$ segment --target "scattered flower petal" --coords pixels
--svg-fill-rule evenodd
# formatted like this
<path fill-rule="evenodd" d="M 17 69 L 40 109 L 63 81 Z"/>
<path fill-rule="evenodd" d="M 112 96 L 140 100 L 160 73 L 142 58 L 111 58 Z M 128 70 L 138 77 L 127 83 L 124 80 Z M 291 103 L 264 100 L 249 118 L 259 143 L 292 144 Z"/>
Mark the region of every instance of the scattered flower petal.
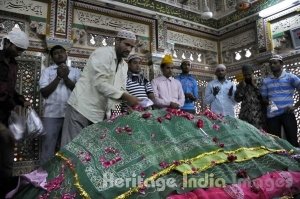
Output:
<path fill-rule="evenodd" d="M 229 154 L 227 158 L 230 162 L 232 162 L 236 160 L 237 158 L 237 156 L 233 154 Z"/>
<path fill-rule="evenodd" d="M 147 112 L 145 113 L 143 113 L 142 116 L 144 119 L 150 118 L 152 115 L 151 113 Z"/>
<path fill-rule="evenodd" d="M 240 178 L 247 178 L 248 176 L 247 172 L 245 171 L 247 170 L 242 169 L 237 172 L 237 177 Z"/>
<path fill-rule="evenodd" d="M 203 128 L 204 124 L 203 120 L 199 119 L 197 122 L 197 124 L 196 124 L 198 128 Z"/>
<path fill-rule="evenodd" d="M 217 131 L 220 129 L 220 126 L 216 124 L 213 124 L 213 127 L 211 127 Z"/>
<path fill-rule="evenodd" d="M 165 119 L 170 120 L 171 120 L 172 116 L 170 113 L 168 113 L 165 115 Z"/>
<path fill-rule="evenodd" d="M 163 119 L 164 118 L 158 117 L 157 120 L 159 123 L 162 123 Z"/>

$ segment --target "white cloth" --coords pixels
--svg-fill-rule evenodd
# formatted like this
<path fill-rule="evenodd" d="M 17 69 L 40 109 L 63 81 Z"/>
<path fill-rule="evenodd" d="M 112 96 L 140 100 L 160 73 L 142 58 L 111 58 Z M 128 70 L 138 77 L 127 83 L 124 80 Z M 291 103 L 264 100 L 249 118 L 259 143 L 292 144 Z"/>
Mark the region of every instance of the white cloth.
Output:
<path fill-rule="evenodd" d="M 9 39 L 11 43 L 12 43 L 18 47 L 26 50 L 29 46 L 29 39 L 26 33 L 21 30 L 18 28 L 13 28 L 12 31 L 9 32 L 8 35 L 7 35 L 3 37 Z M 0 49 L 1 51 L 3 48 L 3 41 Z"/>
<path fill-rule="evenodd" d="M 106 114 L 110 118 L 110 111 L 115 109 L 115 105 L 120 103 L 120 99 L 126 89 L 126 84 L 128 65 L 123 59 L 119 64 L 117 69 L 117 58 L 115 50 L 115 47 L 100 47 L 93 52 L 90 57 L 88 61 L 86 66 L 83 71 L 80 79 L 77 83 L 68 101 L 68 105 L 69 104 L 77 111 L 89 120 L 94 123 L 101 122 L 104 118 Z"/>
<path fill-rule="evenodd" d="M 43 116 L 45 117 L 54 118 L 63 118 L 65 115 L 65 111 L 67 100 L 68 100 L 71 93 L 71 90 L 65 85 L 64 80 L 60 80 L 60 81 L 57 87 L 43 102 L 44 112 Z M 52 65 L 42 70 L 41 76 L 39 82 L 40 89 L 45 87 L 47 86 L 56 78 L 57 74 L 57 70 L 58 66 L 55 64 Z M 77 82 L 80 77 L 80 75 L 81 71 L 78 69 L 73 67 L 69 67 L 70 72 L 68 76 L 70 80 L 74 82 L 74 83 Z"/>
<path fill-rule="evenodd" d="M 181 108 L 184 104 L 185 100 L 185 98 L 181 83 L 178 80 L 173 78 L 174 77 L 167 78 L 164 76 L 160 76 L 156 78 L 151 81 L 155 97 L 155 105 L 162 108 L 167 107 L 169 107 L 170 103 L 173 102 L 179 104 Z"/>
<path fill-rule="evenodd" d="M 226 81 L 222 83 L 217 79 L 209 82 L 206 88 L 205 93 L 205 97 L 204 102 L 206 105 L 210 105 L 211 109 L 214 113 L 221 114 L 224 116 L 230 115 L 229 116 L 235 117 L 235 113 L 234 108 L 236 104 L 234 100 L 234 95 L 236 90 L 236 86 L 231 81 L 227 80 L 224 80 Z M 217 87 L 217 85 L 220 89 L 219 93 L 215 96 L 213 94 L 213 87 Z M 229 90 L 233 85 L 233 93 L 231 97 L 228 94 Z"/>

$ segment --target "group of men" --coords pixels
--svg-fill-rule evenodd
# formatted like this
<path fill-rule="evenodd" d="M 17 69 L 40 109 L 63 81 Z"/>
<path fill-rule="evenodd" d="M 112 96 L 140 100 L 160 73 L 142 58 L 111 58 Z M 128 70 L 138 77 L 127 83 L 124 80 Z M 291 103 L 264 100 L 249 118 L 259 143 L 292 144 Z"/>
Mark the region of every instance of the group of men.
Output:
<path fill-rule="evenodd" d="M 61 46 L 55 46 L 49 51 L 54 63 L 42 71 L 41 77 L 39 81 L 40 91 L 44 99 L 44 111 L 42 119 L 46 133 L 43 137 L 41 159 L 43 164 L 54 155 L 56 146 L 64 146 L 79 134 L 82 129 L 91 124 L 99 122 L 110 117 L 112 112 L 121 101 L 125 101 L 130 106 L 139 105 L 143 99 L 147 98 L 154 102 L 154 108 L 164 108 L 168 107 L 183 110 L 195 114 L 195 103 L 199 98 L 197 80 L 190 74 L 191 64 L 190 60 L 183 60 L 180 66 L 182 71 L 180 75 L 174 78 L 172 72 L 174 64 L 171 55 L 167 55 L 162 59 L 161 66 L 162 75 L 149 82 L 141 73 L 141 66 L 142 58 L 135 54 L 129 56 L 136 43 L 136 35 L 129 31 L 123 30 L 118 32 L 115 42 L 115 46 L 98 48 L 91 55 L 82 73 L 77 69 L 67 65 L 67 51 Z M 212 112 L 224 115 L 235 116 L 234 107 L 237 102 L 242 102 L 240 118 L 259 128 L 263 127 L 265 115 L 264 108 L 266 107 L 267 116 L 266 123 L 270 133 L 280 135 L 279 130 L 283 125 L 288 142 L 298 147 L 297 136 L 297 123 L 293 111 L 300 106 L 300 101 L 293 105 L 293 96 L 295 88 L 300 91 L 300 78 L 283 70 L 283 62 L 281 57 L 277 55 L 270 58 L 270 65 L 273 75 L 264 79 L 260 90 L 256 83 L 253 74 L 253 68 L 248 65 L 242 67 L 244 79 L 237 87 L 230 80 L 226 79 L 226 67 L 222 64 L 217 65 L 215 72 L 217 78 L 209 82 L 205 90 L 205 104 L 211 107 Z M 7 129 L 10 112 L 16 105 L 26 106 L 30 104 L 22 96 L 16 93 L 15 89 L 17 65 L 14 58 L 28 48 L 29 40 L 25 32 L 12 30 L 2 42 L 0 54 L 0 115 L 1 169 L 0 174 L 2 179 L 9 179 L 1 181 L 1 196 L 10 188 L 12 183 L 7 183 L 11 178 L 13 155 L 13 141 Z M 128 57 L 128 64 L 123 60 Z"/>
<path fill-rule="evenodd" d="M 230 81 L 225 78 L 226 74 L 226 67 L 221 64 L 217 65 L 215 74 L 218 78 L 208 83 L 205 92 L 205 97 L 204 102 L 211 107 L 211 110 L 216 113 L 224 116 L 229 115 L 235 117 L 235 113 L 234 111 L 236 103 L 241 102 L 241 107 L 239 115 L 239 119 L 245 120 L 259 129 L 263 129 L 272 134 L 281 137 L 282 133 L 281 129 L 283 129 L 287 140 L 295 147 L 299 147 L 297 132 L 297 122 L 294 111 L 300 106 L 300 100 L 294 104 L 293 96 L 296 89 L 300 93 L 300 78 L 292 73 L 288 72 L 283 69 L 283 58 L 279 55 L 273 55 L 269 61 L 271 71 L 271 75 L 263 79 L 262 82 L 258 82 L 254 77 L 254 68 L 250 65 L 243 65 L 242 70 L 244 80 L 242 81 L 236 86 Z"/>
<path fill-rule="evenodd" d="M 66 65 L 67 57 L 66 50 L 61 46 L 55 46 L 49 51 L 54 64 L 43 70 L 39 81 L 40 91 L 44 99 L 44 107 L 43 122 L 46 133 L 42 138 L 42 143 L 41 162 L 45 164 L 55 153 L 57 146 L 64 146 L 80 133 L 83 128 L 93 123 L 96 123 L 110 117 L 117 104 L 123 101 L 130 106 L 139 105 L 143 100 L 148 99 L 152 101 L 154 108 L 180 108 L 183 110 L 195 113 L 195 108 L 194 103 L 198 98 L 198 87 L 195 78 L 189 74 L 191 63 L 189 60 L 184 60 L 181 65 L 182 73 L 175 79 L 172 75 L 173 61 L 170 55 L 165 56 L 161 63 L 161 67 L 162 75 L 150 81 L 145 78 L 141 72 L 141 66 L 142 58 L 136 54 L 129 55 L 136 43 L 136 37 L 134 33 L 123 30 L 118 33 L 113 47 L 101 47 L 95 50 L 89 58 L 87 64 L 82 73 L 77 69 Z M 128 64 L 124 61 L 126 57 Z"/>

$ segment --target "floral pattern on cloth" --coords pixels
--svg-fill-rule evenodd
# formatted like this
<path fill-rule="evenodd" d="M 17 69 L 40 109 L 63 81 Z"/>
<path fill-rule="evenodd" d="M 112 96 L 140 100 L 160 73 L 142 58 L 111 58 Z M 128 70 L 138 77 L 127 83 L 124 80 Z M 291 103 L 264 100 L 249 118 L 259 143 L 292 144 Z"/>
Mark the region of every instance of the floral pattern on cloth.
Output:
<path fill-rule="evenodd" d="M 226 186 L 224 189 L 224 190 L 231 198 L 236 199 L 244 199 L 245 197 L 245 195 L 242 189 L 239 185 L 228 185 L 230 186 Z"/>
<path fill-rule="evenodd" d="M 182 194 L 174 194 L 170 195 L 167 199 L 188 199 L 192 198 L 194 199 L 211 198 L 234 199 L 244 199 L 251 198 L 266 199 L 284 197 L 292 198 L 293 194 L 296 194 L 300 192 L 300 171 L 298 172 L 276 171 L 269 173 L 262 176 L 253 180 L 246 179 L 239 184 L 235 184 L 227 186 L 224 188 L 195 189 L 193 191 Z M 289 180 L 287 181 L 283 180 L 288 176 Z M 256 189 L 253 188 L 254 184 L 256 184 Z"/>
<path fill-rule="evenodd" d="M 205 178 L 205 175 L 209 173 L 225 180 L 225 184 L 233 184 L 238 170 L 247 169 L 247 174 L 251 180 L 255 179 L 269 172 L 276 170 L 300 171 L 300 167 L 297 161 L 291 155 L 295 149 L 286 141 L 279 138 L 261 134 L 259 130 L 245 122 L 228 116 L 224 117 L 216 115 L 208 110 L 199 115 L 192 115 L 179 110 L 169 109 L 167 110 L 149 110 L 145 111 L 139 110 L 92 125 L 86 128 L 73 140 L 60 151 L 55 158 L 42 167 L 49 173 L 48 182 L 60 175 L 61 171 L 61 165 L 66 165 L 64 172 L 64 180 L 59 188 L 48 194 L 50 198 L 60 197 L 64 193 L 72 194 L 76 191 L 76 198 L 166 198 L 172 193 L 188 193 L 194 190 L 198 190 L 199 186 L 184 186 L 183 177 L 187 170 L 187 177 Z M 31 198 L 37 198 L 45 192 L 29 186 L 16 196 L 21 199 L 24 194 Z M 165 186 L 163 190 L 158 191 L 158 187 L 146 186 L 145 182 L 152 182 L 157 183 L 172 178 L 175 186 Z M 204 188 L 209 189 L 215 186 L 207 184 Z M 214 124 L 218 125 L 218 130 L 212 128 Z M 126 185 L 126 179 L 130 179 L 130 183 Z M 222 190 L 223 195 L 227 194 Z"/>

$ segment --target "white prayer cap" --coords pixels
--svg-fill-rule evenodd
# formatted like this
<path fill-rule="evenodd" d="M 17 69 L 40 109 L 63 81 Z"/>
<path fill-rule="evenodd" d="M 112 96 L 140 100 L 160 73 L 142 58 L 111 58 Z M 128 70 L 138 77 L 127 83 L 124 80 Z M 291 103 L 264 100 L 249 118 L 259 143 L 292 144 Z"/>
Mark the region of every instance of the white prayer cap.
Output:
<path fill-rule="evenodd" d="M 130 31 L 124 30 L 120 30 L 122 31 L 119 31 L 116 37 L 121 38 L 127 39 L 136 40 L 136 37 L 134 33 Z"/>
<path fill-rule="evenodd" d="M 185 62 L 189 62 L 191 65 L 191 60 L 189 59 L 183 59 L 181 62 L 181 64 Z"/>
<path fill-rule="evenodd" d="M 226 70 L 226 66 L 223 64 L 218 64 L 215 69 L 215 71 L 218 69 L 222 69 Z"/>
<path fill-rule="evenodd" d="M 132 55 L 129 55 L 128 59 L 127 57 L 128 62 L 133 59 L 138 59 L 142 60 L 142 59 L 139 55 L 135 54 L 130 54 Z"/>
<path fill-rule="evenodd" d="M 22 29 L 17 28 L 13 28 L 12 31 L 9 32 L 8 35 L 7 35 L 3 37 L 9 39 L 11 43 L 12 43 L 18 47 L 23 49 L 27 49 L 29 46 L 29 39 L 26 33 L 21 30 Z"/>
<path fill-rule="evenodd" d="M 272 55 L 272 56 L 269 61 L 274 60 L 278 60 L 282 61 L 283 60 L 282 56 L 276 54 Z"/>

